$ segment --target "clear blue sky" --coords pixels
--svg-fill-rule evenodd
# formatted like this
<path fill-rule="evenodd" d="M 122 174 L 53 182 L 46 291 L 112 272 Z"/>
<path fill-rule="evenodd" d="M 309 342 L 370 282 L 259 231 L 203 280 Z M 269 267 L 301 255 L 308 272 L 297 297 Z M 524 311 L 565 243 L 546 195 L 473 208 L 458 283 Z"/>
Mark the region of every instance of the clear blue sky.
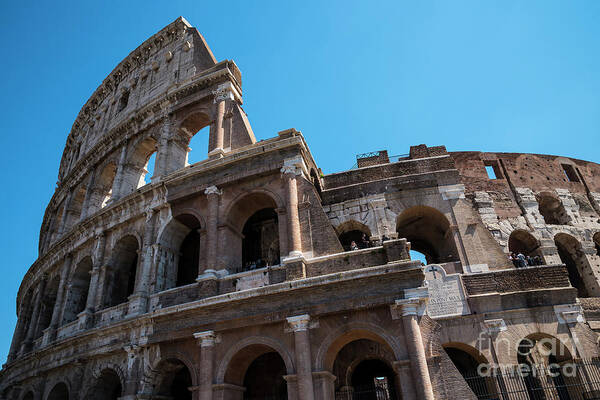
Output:
<path fill-rule="evenodd" d="M 600 136 L 600 1 L 363 1 L 188 1 L 66 1 L 3 1 L 0 18 L 2 60 L 0 64 L 1 162 L 4 183 L 1 197 L 4 229 L 0 230 L 3 275 L 0 281 L 0 359 L 5 361 L 15 322 L 15 296 L 22 277 L 36 257 L 39 229 L 46 206 L 54 190 L 60 158 L 68 132 L 80 108 L 104 78 L 134 48 L 181 14 L 203 34 L 218 60 L 234 59 L 243 73 L 245 107 L 258 139 L 272 137 L 280 130 L 293 127 L 303 132 L 319 165 L 328 173 L 351 168 L 358 153 L 388 148 L 391 154 L 407 153 L 411 144 L 446 145 L 449 150 L 476 150 L 559 154 L 599 162 Z"/>

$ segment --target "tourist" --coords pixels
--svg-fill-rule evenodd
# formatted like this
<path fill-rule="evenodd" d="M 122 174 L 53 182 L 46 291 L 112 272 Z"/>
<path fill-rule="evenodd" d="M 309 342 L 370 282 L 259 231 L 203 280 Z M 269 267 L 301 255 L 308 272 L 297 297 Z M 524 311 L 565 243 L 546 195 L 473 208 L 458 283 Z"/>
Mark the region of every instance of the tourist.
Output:
<path fill-rule="evenodd" d="M 353 250 L 357 250 L 359 249 L 355 241 L 352 241 L 350 246 L 350 250 L 353 251 Z"/>

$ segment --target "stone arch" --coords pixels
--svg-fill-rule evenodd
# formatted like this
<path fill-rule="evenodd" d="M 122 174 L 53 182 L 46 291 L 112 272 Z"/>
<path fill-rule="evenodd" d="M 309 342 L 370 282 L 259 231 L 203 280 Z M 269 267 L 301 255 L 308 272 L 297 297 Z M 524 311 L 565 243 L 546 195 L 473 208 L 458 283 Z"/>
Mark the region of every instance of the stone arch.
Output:
<path fill-rule="evenodd" d="M 190 147 L 193 138 L 200 134 L 209 134 L 209 148 L 213 148 L 214 144 L 210 142 L 213 139 L 209 132 L 205 132 L 207 127 L 211 126 L 212 119 L 210 115 L 211 113 L 205 108 L 196 108 L 195 110 L 187 114 L 178 126 L 177 131 L 186 147 L 185 152 L 185 161 L 184 165 L 188 164 L 190 160 L 190 153 L 195 150 Z M 208 148 L 203 150 L 207 153 L 208 153 Z"/>
<path fill-rule="evenodd" d="M 70 400 L 70 387 L 66 381 L 58 381 L 48 390 L 47 395 L 43 398 L 46 400 Z"/>
<path fill-rule="evenodd" d="M 463 377 L 470 388 L 479 398 L 493 398 L 497 397 L 495 384 L 494 380 L 488 377 L 481 376 L 479 369 L 481 367 L 483 371 L 488 371 L 490 364 L 486 357 L 477 349 L 469 345 L 459 342 L 449 342 L 441 346 L 444 350 L 454 365 Z"/>
<path fill-rule="evenodd" d="M 99 371 L 94 371 L 94 381 L 89 388 L 85 397 L 85 399 L 94 400 L 116 400 L 122 396 L 125 383 L 122 372 L 118 369 L 107 367 Z"/>
<path fill-rule="evenodd" d="M 370 243 L 371 231 L 368 226 L 355 220 L 349 219 L 334 228 L 337 234 L 341 244 L 345 251 L 348 251 L 352 249 L 352 242 L 354 242 L 358 248 L 364 248 L 369 247 Z M 363 238 L 363 235 L 366 235 L 366 242 Z"/>
<path fill-rule="evenodd" d="M 508 244 L 509 252 L 517 254 L 521 253 L 522 255 L 533 257 L 538 256 L 543 259 L 543 254 L 540 249 L 540 243 L 538 239 L 534 237 L 531 233 L 525 230 L 521 229 L 515 229 L 510 235 L 508 240 Z"/>
<path fill-rule="evenodd" d="M 78 314 L 84 311 L 86 306 L 91 277 L 91 273 L 93 266 L 92 258 L 88 255 L 78 260 L 69 280 L 68 289 L 64 306 L 63 317 L 62 323 L 65 324 L 73 321 L 77 318 Z"/>
<path fill-rule="evenodd" d="M 365 361 L 372 360 L 379 360 L 385 363 L 390 369 L 394 369 L 393 363 L 395 360 L 391 359 L 381 352 L 374 351 L 361 354 L 352 361 L 346 370 L 344 382 L 340 384 L 347 386 L 352 386 L 352 376 L 356 370 L 359 365 Z M 365 339 L 360 339 L 356 341 L 351 342 L 346 345 L 347 346 Z"/>
<path fill-rule="evenodd" d="M 96 178 L 90 194 L 89 207 L 88 215 L 92 214 L 108 205 L 113 195 L 113 187 L 117 169 L 117 164 L 114 160 L 110 160 L 102 166 L 99 174 Z"/>
<path fill-rule="evenodd" d="M 253 356 L 257 357 L 269 351 L 274 351 L 282 358 L 288 374 L 295 374 L 295 367 L 290 353 L 283 343 L 272 338 L 264 336 L 252 336 L 239 341 L 236 345 L 229 349 L 219 365 L 216 375 L 216 384 L 226 383 L 227 376 L 236 375 L 239 380 L 240 370 L 248 367 L 250 363 L 253 359 L 247 360 Z M 228 375 L 228 370 L 236 356 L 239 356 L 244 349 L 249 349 L 247 354 L 241 354 L 247 358 L 244 365 L 237 364 L 238 369 L 237 374 L 235 373 Z M 243 372 L 242 377 L 243 380 Z"/>
<path fill-rule="evenodd" d="M 153 365 L 147 373 L 145 378 L 147 387 L 144 389 L 155 396 L 173 396 L 178 399 L 192 399 L 192 394 L 189 390 L 190 387 L 198 385 L 197 375 L 192 363 L 186 357 L 182 357 L 179 353 L 174 355 L 164 355 L 158 360 Z"/>
<path fill-rule="evenodd" d="M 227 228 L 225 234 L 229 251 L 227 263 L 235 272 L 271 265 L 279 264 L 280 257 L 282 257 L 282 242 L 288 239 L 280 236 L 280 225 L 287 221 L 281 221 L 277 212 L 283 205 L 279 198 L 269 191 L 265 190 L 256 190 L 249 193 L 245 193 L 235 198 L 226 209 L 225 218 L 227 222 Z"/>
<path fill-rule="evenodd" d="M 354 323 L 343 325 L 329 334 L 322 342 L 318 350 L 314 361 L 316 370 L 326 370 L 331 371 L 336 357 L 339 351 L 347 344 L 360 339 L 368 339 L 388 347 L 392 352 L 394 356 L 398 360 L 405 358 L 404 353 L 398 337 L 388 332 L 384 329 L 377 325 L 369 323 Z"/>
<path fill-rule="evenodd" d="M 593 237 L 594 244 L 596 249 L 596 255 L 599 256 L 600 256 L 600 232 L 596 232 Z"/>
<path fill-rule="evenodd" d="M 565 209 L 565 208 L 560 199 L 557 195 L 551 192 L 541 192 L 535 195 L 538 203 L 538 209 L 543 218 L 545 223 L 549 225 L 567 225 L 571 223 L 570 218 Z"/>
<path fill-rule="evenodd" d="M 58 273 L 56 273 L 50 277 L 40 300 L 39 309 L 39 316 L 36 336 L 35 339 L 39 338 L 43 335 L 45 328 L 46 330 L 50 326 L 55 305 L 57 300 L 57 296 L 60 282 L 60 277 Z"/>
<path fill-rule="evenodd" d="M 65 227 L 63 228 L 63 232 L 66 232 L 72 227 L 78 223 L 81 217 L 82 213 L 87 190 L 86 186 L 82 182 L 73 190 L 72 195 L 68 204 L 67 205 L 68 208 L 67 213 L 65 220 Z"/>
<path fill-rule="evenodd" d="M 127 234 L 117 241 L 113 249 L 113 253 L 109 270 L 106 271 L 109 276 L 105 300 L 105 305 L 109 307 L 118 305 L 127 302 L 129 296 L 133 294 L 138 273 L 139 267 L 139 255 L 140 243 L 139 238 L 131 234 Z"/>
<path fill-rule="evenodd" d="M 157 152 L 157 141 L 153 136 L 149 135 L 141 138 L 133 144 L 128 156 L 126 165 L 122 165 L 122 179 L 121 188 L 119 190 L 122 196 L 126 195 L 145 185 L 146 183 L 145 178 L 149 168 L 148 164 L 153 154 Z"/>
<path fill-rule="evenodd" d="M 158 237 L 158 242 L 160 246 L 159 251 L 156 276 L 157 278 L 157 291 L 168 289 L 194 283 L 198 275 L 202 248 L 201 247 L 201 229 L 204 225 L 195 211 L 189 210 L 183 210 L 177 216 L 173 217 L 165 224 Z"/>
<path fill-rule="evenodd" d="M 580 243 L 576 238 L 566 233 L 557 233 L 554 238 L 558 253 L 562 262 L 566 265 L 568 272 L 571 285 L 577 289 L 578 293 L 578 297 L 588 297 L 598 293 L 597 286 L 598 286 L 593 274 L 590 274 L 591 268 Z"/>
<path fill-rule="evenodd" d="M 399 238 L 406 238 L 411 244 L 411 249 L 424 254 L 428 263 L 441 263 L 455 261 L 459 260 L 458 251 L 451 230 L 450 222 L 443 213 L 433 207 L 418 205 L 406 209 L 397 217 L 396 224 L 396 229 Z"/>

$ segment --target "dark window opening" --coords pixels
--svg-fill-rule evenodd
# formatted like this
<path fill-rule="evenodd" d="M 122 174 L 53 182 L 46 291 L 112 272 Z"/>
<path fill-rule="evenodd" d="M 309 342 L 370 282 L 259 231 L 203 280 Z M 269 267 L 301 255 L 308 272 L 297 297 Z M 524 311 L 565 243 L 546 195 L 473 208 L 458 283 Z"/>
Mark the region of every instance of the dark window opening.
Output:
<path fill-rule="evenodd" d="M 119 105 L 117 109 L 117 113 L 125 109 L 128 103 L 129 97 L 129 91 L 124 91 L 119 101 Z"/>
<path fill-rule="evenodd" d="M 340 242 L 345 251 L 348 251 L 362 249 L 370 247 L 370 239 L 367 233 L 360 230 L 353 230 L 342 233 L 339 237 Z"/>
<path fill-rule="evenodd" d="M 273 208 L 265 208 L 254 213 L 247 221 L 242 232 L 243 236 L 242 245 L 242 265 L 244 270 L 251 270 L 268 266 L 278 265 L 280 261 L 279 239 L 278 218 L 277 214 Z"/>
<path fill-rule="evenodd" d="M 177 274 L 177 281 L 176 286 L 182 286 L 194 283 L 196 280 L 198 274 L 200 250 L 200 235 L 197 229 L 192 229 L 185 238 L 181 244 L 178 267 Z"/>
<path fill-rule="evenodd" d="M 280 355 L 275 352 L 268 352 L 258 357 L 249 365 L 244 378 L 245 389 L 243 400 L 264 400 L 262 399 L 282 400 L 287 399 L 287 384 L 283 377 L 287 375 L 285 365 Z"/>
<path fill-rule="evenodd" d="M 462 350 L 452 347 L 444 347 L 444 349 L 453 363 L 465 380 L 478 399 L 489 399 L 496 398 L 491 395 L 494 393 L 494 382 L 490 379 L 482 376 L 478 371 L 478 369 L 481 363 L 468 353 Z"/>
<path fill-rule="evenodd" d="M 371 359 L 360 362 L 355 369 L 352 375 L 351 380 L 354 396 L 354 398 L 369 400 L 393 400 L 397 399 L 395 391 L 394 371 L 384 362 L 377 359 Z"/>
<path fill-rule="evenodd" d="M 569 164 L 561 164 L 562 168 L 563 168 L 563 172 L 565 176 L 569 182 L 580 182 L 579 178 L 573 166 Z"/>
<path fill-rule="evenodd" d="M 138 261 L 138 243 L 134 236 L 128 236 L 119 241 L 116 246 L 113 258 L 113 264 L 111 274 L 111 278 L 109 282 L 110 286 L 107 292 L 109 296 L 105 300 L 105 304 L 109 307 L 115 306 L 127 302 L 129 297 L 133 294 L 135 289 Z"/>

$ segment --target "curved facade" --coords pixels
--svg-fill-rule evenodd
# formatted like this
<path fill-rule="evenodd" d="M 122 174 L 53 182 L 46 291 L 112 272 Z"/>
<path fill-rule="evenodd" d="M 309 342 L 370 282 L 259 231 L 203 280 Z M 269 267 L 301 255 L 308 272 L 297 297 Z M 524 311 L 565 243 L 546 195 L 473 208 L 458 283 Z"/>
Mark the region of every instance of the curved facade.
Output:
<path fill-rule="evenodd" d="M 292 128 L 257 143 L 242 105 L 241 73 L 232 60 L 217 62 L 202 36 L 181 17 L 142 44 L 117 66 L 82 108 L 70 132 L 60 166 L 58 186 L 42 222 L 38 258 L 26 274 L 17 297 L 18 322 L 7 362 L 0 373 L 0 399 L 29 400 L 90 399 L 401 399 L 582 398 L 600 388 L 595 380 L 600 308 L 600 164 L 546 155 L 467 152 L 449 153 L 441 147 L 412 146 L 408 155 L 391 161 L 385 151 L 358 156 L 356 169 L 323 176 L 301 133 Z M 480 367 L 556 365 L 586 373 L 547 378 L 482 376 Z M 192 165 L 187 164 L 191 137 L 209 132 L 208 158 Z M 413 257 L 420 252 L 426 265 Z"/>

